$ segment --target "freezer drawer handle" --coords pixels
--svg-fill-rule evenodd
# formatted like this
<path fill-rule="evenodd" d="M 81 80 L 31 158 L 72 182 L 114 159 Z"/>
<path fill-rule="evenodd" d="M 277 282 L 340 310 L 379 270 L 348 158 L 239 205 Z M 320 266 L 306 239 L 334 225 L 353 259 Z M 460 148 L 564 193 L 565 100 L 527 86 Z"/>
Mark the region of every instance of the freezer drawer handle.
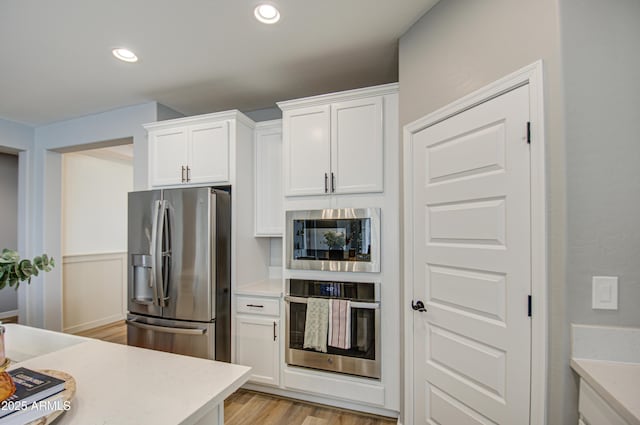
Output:
<path fill-rule="evenodd" d="M 176 334 L 191 335 L 204 335 L 207 330 L 198 328 L 198 329 L 177 328 L 161 326 L 137 322 L 134 320 L 127 320 L 126 323 L 135 327 L 147 330 Z"/>

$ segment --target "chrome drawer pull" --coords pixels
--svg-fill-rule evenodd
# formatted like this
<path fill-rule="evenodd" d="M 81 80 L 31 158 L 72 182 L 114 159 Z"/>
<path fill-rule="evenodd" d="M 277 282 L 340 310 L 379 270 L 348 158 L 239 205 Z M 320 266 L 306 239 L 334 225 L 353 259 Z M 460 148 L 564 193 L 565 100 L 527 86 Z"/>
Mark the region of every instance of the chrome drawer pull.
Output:
<path fill-rule="evenodd" d="M 248 307 L 263 308 L 264 308 L 264 305 L 250 304 L 245 305 Z"/>

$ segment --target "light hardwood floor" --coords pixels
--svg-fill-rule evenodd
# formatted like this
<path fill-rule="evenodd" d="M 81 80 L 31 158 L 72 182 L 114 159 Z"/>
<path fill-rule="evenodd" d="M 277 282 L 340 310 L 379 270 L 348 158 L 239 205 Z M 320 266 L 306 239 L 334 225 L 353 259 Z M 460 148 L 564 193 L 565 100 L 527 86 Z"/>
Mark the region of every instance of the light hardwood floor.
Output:
<path fill-rule="evenodd" d="M 389 425 L 396 424 L 397 420 L 364 414 L 299 401 L 241 389 L 230 396 L 225 402 L 225 425 L 243 425 L 247 424 L 272 425 L 284 424 L 289 425 Z"/>
<path fill-rule="evenodd" d="M 324 406 L 247 390 L 240 389 L 225 400 L 225 425 L 391 425 L 396 424 L 397 420 Z M 77 333 L 79 335 L 94 338 L 116 343 L 126 344 L 126 324 L 122 321 Z"/>
<path fill-rule="evenodd" d="M 125 345 L 127 344 L 126 329 L 126 325 L 124 321 L 121 321 L 80 332 L 76 333 L 77 335 L 82 336 L 89 337 L 106 341 Z"/>

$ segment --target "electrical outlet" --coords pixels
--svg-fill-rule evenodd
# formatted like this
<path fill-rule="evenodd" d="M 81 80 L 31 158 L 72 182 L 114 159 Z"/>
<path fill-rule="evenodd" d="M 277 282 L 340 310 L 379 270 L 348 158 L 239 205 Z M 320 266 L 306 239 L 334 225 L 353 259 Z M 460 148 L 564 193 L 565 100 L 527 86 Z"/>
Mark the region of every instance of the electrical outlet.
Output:
<path fill-rule="evenodd" d="M 618 277 L 614 276 L 593 276 L 592 281 L 592 309 L 617 310 L 618 308 Z"/>

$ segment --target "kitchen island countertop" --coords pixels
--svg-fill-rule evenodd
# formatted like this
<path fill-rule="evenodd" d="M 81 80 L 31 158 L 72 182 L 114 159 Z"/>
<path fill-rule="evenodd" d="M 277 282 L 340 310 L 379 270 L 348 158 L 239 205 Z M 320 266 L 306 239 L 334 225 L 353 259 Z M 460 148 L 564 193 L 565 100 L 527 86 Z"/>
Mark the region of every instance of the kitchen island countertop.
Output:
<path fill-rule="evenodd" d="M 54 351 L 14 363 L 11 368 L 24 367 L 35 369 L 52 369 L 67 372 L 76 379 L 77 391 L 70 410 L 66 412 L 55 422 L 60 425 L 81 424 L 114 424 L 122 425 L 147 423 L 173 425 L 182 424 L 221 423 L 224 400 L 248 380 L 250 371 L 249 367 L 121 345 L 87 338 L 62 348 L 54 347 Z M 17 325 L 4 325 L 7 329 L 7 334 L 24 332 L 32 335 L 42 332 L 44 336 L 55 339 L 56 333 Z M 8 337 L 7 353 L 11 357 L 10 341 L 15 338 Z M 66 338 L 66 334 L 59 334 L 61 339 Z"/>

